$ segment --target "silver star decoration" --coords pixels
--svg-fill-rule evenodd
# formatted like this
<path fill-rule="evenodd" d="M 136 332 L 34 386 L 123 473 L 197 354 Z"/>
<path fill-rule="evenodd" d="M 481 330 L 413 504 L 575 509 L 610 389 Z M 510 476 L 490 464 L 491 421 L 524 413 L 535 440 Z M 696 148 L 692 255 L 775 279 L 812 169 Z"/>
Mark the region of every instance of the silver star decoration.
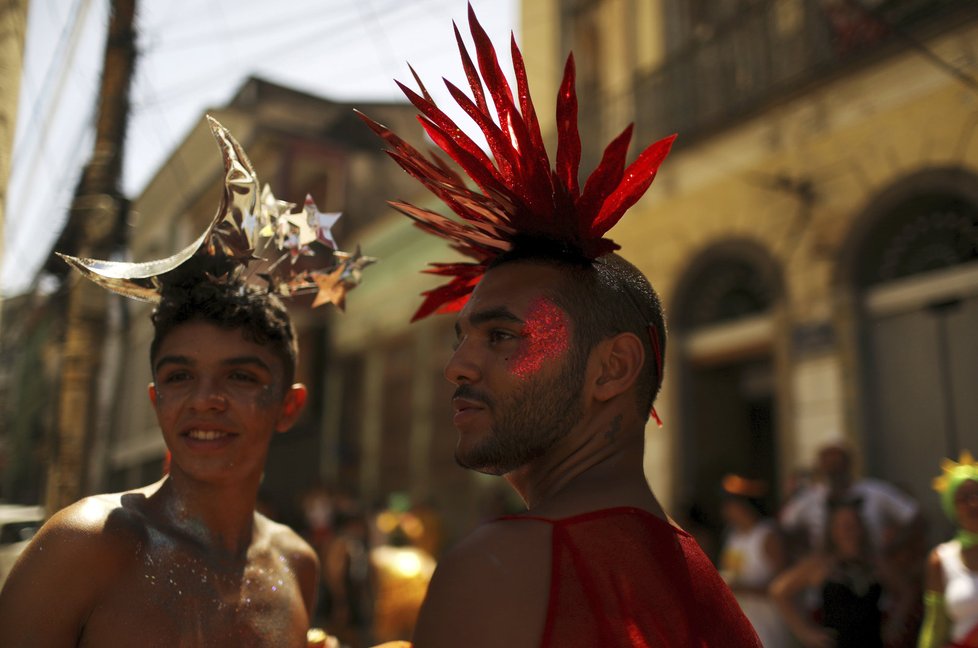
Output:
<path fill-rule="evenodd" d="M 311 195 L 307 195 L 303 207 L 309 227 L 314 230 L 317 240 L 333 250 L 337 250 L 338 246 L 332 234 L 331 229 L 341 217 L 340 213 L 333 212 L 329 213 L 324 213 L 319 210 Z"/>

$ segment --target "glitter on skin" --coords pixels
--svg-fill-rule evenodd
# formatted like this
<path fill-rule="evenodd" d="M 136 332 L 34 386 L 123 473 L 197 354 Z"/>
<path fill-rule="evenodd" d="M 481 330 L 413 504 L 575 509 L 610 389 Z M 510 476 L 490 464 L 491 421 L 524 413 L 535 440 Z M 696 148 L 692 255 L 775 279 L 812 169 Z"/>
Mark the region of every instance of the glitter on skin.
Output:
<path fill-rule="evenodd" d="M 544 363 L 558 358 L 566 352 L 570 345 L 570 335 L 567 315 L 555 304 L 543 296 L 531 303 L 525 320 L 520 347 L 510 360 L 510 372 L 524 380 L 535 374 L 543 367 Z"/>

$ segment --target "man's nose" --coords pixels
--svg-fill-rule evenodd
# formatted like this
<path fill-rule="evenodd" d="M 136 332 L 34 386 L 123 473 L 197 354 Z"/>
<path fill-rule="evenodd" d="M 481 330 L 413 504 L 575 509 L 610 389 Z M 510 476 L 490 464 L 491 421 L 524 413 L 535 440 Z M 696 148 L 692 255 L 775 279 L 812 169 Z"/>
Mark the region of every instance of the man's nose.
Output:
<path fill-rule="evenodd" d="M 194 390 L 192 406 L 199 410 L 224 410 L 227 406 L 227 395 L 223 385 L 218 380 L 202 378 L 198 380 Z"/>
<path fill-rule="evenodd" d="M 459 343 L 444 369 L 444 375 L 448 381 L 456 385 L 477 382 L 481 376 L 481 373 L 471 348 L 466 339 L 462 339 Z"/>

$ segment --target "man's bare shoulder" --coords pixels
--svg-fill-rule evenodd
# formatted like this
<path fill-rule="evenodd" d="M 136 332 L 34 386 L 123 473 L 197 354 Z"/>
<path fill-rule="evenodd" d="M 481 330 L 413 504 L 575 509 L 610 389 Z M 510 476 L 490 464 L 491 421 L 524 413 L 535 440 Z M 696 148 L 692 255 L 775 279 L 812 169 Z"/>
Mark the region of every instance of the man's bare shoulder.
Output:
<path fill-rule="evenodd" d="M 538 645 L 545 620 L 550 584 L 551 527 L 548 523 L 530 518 L 517 518 L 486 523 L 462 541 L 439 562 L 419 617 L 415 635 L 415 647 L 420 648 L 465 645 L 472 647 L 507 645 L 515 648 Z"/>
<path fill-rule="evenodd" d="M 287 562 L 296 575 L 308 613 L 312 615 L 320 569 L 319 558 L 311 546 L 291 528 L 283 524 L 278 523 L 256 512 L 256 520 L 261 528 L 261 532 L 267 546 L 273 555 Z"/>
<path fill-rule="evenodd" d="M 103 590 L 111 584 L 118 573 L 135 560 L 146 533 L 145 524 L 138 513 L 123 504 L 124 493 L 88 497 L 58 512 L 44 524 L 13 567 L 0 597 L 0 645 L 19 645 L 24 636 L 39 637 L 39 633 L 50 633 L 50 637 L 74 641 Z M 58 615 L 51 615 L 51 599 L 56 592 Z"/>
<path fill-rule="evenodd" d="M 550 559 L 551 524 L 532 517 L 513 516 L 506 519 L 493 521 L 482 525 L 465 538 L 448 554 L 446 562 L 459 568 L 469 569 L 482 567 L 494 570 L 507 566 L 517 566 L 522 563 L 534 564 L 542 559 Z"/>
<path fill-rule="evenodd" d="M 89 560 L 98 559 L 98 566 L 106 568 L 105 559 L 114 562 L 123 557 L 127 559 L 132 555 L 132 551 L 121 551 L 136 548 L 144 540 L 146 533 L 145 519 L 136 507 L 127 506 L 123 503 L 130 493 L 117 493 L 87 497 L 59 511 L 45 523 L 25 550 L 15 570 L 22 564 L 40 568 L 62 559 L 68 559 L 79 563 L 74 571 L 88 571 Z"/>
<path fill-rule="evenodd" d="M 256 512 L 256 519 L 261 526 L 262 532 L 268 543 L 278 551 L 284 554 L 293 554 L 298 558 L 315 558 L 316 554 L 309 544 L 289 526 L 274 521 Z"/>
<path fill-rule="evenodd" d="M 146 519 L 142 509 L 142 503 L 145 499 L 145 494 L 140 490 L 95 495 L 84 498 L 57 512 L 46 524 L 56 533 L 73 533 L 82 536 L 98 538 L 102 542 L 116 538 L 121 539 L 132 539 L 132 533 L 144 533 L 146 526 Z"/>
<path fill-rule="evenodd" d="M 256 514 L 266 546 L 276 555 L 286 560 L 300 575 L 310 570 L 318 573 L 319 561 L 317 554 L 310 545 L 289 526 L 275 522 L 263 516 Z"/>

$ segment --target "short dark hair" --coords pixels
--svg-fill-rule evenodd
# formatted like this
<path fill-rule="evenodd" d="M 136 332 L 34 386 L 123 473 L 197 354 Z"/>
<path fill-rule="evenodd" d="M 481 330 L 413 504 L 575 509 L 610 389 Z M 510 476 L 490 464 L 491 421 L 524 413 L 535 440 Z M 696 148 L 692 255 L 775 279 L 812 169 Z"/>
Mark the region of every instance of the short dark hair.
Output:
<path fill-rule="evenodd" d="M 150 346 L 151 366 L 164 339 L 175 327 L 188 322 L 203 321 L 228 330 L 241 330 L 247 340 L 270 348 L 283 364 L 286 390 L 294 381 L 298 348 L 295 330 L 285 307 L 279 299 L 265 289 L 247 283 L 235 274 L 236 264 L 227 259 L 210 257 L 194 257 L 176 270 L 162 277 L 161 300 L 150 317 L 154 327 L 154 336 Z"/>
<path fill-rule="evenodd" d="M 637 404 L 643 416 L 648 417 L 662 383 L 666 345 L 666 327 L 661 301 L 648 280 L 640 270 L 617 254 L 608 254 L 593 260 L 585 258 L 572 248 L 551 241 L 530 240 L 518 242 L 511 250 L 496 257 L 490 265 L 490 269 L 512 262 L 534 263 L 558 267 L 565 278 L 552 294 L 553 300 L 568 313 L 574 323 L 574 348 L 585 358 L 600 341 L 625 332 L 634 333 L 642 343 L 645 354 L 645 362 L 636 384 Z M 653 348 L 650 326 L 654 329 L 658 344 L 658 362 Z"/>

